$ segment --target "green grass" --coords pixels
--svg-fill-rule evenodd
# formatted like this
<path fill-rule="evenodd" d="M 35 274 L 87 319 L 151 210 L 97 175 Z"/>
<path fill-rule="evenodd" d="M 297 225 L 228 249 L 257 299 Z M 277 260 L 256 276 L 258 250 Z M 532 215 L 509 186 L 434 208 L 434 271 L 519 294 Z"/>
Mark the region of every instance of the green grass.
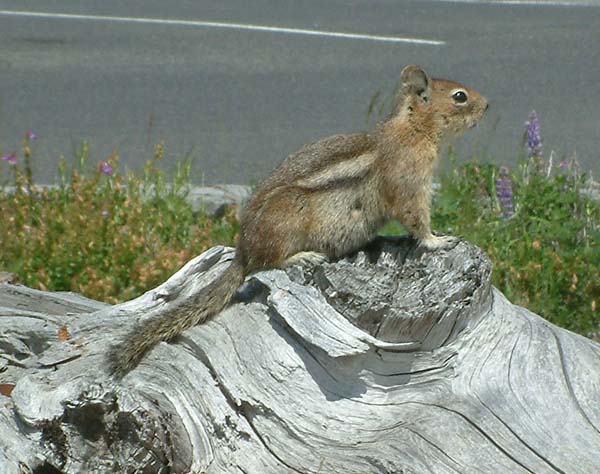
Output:
<path fill-rule="evenodd" d="M 74 291 L 92 298 L 113 303 L 130 299 L 161 283 L 192 257 L 217 244 L 232 245 L 239 229 L 233 211 L 218 220 L 194 213 L 184 197 L 189 182 L 190 163 L 184 159 L 170 187 L 156 165 L 164 155 L 162 145 L 158 146 L 142 175 L 119 172 L 117 154 L 112 155 L 102 167 L 88 167 L 88 152 L 85 144 L 78 153 L 79 165 L 71 170 L 61 163 L 61 184 L 56 188 L 37 191 L 32 179 L 30 143 L 26 140 L 19 164 L 9 167 L 17 191 L 0 191 L 0 270 L 15 273 L 23 284 L 41 289 Z M 432 227 L 438 232 L 462 237 L 483 248 L 494 264 L 493 283 L 514 303 L 525 306 L 556 324 L 585 335 L 597 332 L 600 326 L 600 209 L 598 203 L 580 192 L 585 180 L 573 163 L 548 173 L 548 164 L 538 161 L 525 163 L 516 170 L 501 170 L 497 165 L 472 162 L 455 168 L 441 177 L 441 188 L 434 200 Z M 511 184 L 514 213 L 507 212 L 498 196 L 499 178 Z M 384 232 L 399 233 L 402 229 L 391 224 Z"/>

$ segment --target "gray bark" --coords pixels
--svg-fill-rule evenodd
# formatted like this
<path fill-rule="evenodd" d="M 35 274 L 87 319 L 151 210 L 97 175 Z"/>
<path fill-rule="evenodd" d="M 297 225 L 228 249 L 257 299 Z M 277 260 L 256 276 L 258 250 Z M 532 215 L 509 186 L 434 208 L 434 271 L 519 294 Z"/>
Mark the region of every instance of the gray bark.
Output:
<path fill-rule="evenodd" d="M 73 294 L 41 292 L 9 284 L 0 284 L 0 383 L 6 393 L 16 383 L 11 395 L 0 395 L 0 474 L 32 472 L 99 473 L 107 472 L 280 474 L 285 473 L 600 473 L 600 344 L 554 326 L 525 309 L 511 304 L 490 282 L 491 264 L 480 250 L 464 242 L 449 250 L 421 254 L 410 240 L 380 240 L 350 258 L 309 269 L 272 270 L 250 276 L 236 303 L 206 324 L 189 330 L 174 342 L 158 344 L 134 371 L 118 382 L 107 373 L 106 350 L 135 324 L 190 296 L 223 272 L 233 255 L 232 249 L 216 247 L 190 262 L 163 285 L 130 302 L 111 307 Z"/>

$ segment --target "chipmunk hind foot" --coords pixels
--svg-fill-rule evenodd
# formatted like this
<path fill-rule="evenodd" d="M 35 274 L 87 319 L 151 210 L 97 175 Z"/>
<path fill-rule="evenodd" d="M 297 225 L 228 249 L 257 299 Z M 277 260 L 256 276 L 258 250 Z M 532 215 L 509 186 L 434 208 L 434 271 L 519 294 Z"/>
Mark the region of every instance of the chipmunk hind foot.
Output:
<path fill-rule="evenodd" d="M 292 267 L 290 266 L 298 265 L 304 267 L 309 267 L 314 266 L 328 262 L 329 258 L 325 254 L 317 252 L 311 251 L 306 251 L 302 252 L 299 252 L 285 260 L 283 264 L 283 268 Z"/>

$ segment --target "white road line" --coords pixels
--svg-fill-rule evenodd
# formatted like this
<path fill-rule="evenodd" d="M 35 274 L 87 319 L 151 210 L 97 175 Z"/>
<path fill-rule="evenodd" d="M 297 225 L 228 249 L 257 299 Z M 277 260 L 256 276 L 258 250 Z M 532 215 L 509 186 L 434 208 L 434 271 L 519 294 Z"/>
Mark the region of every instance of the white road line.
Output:
<path fill-rule="evenodd" d="M 556 6 L 587 7 L 600 7 L 600 2 L 597 0 L 562 0 L 564 1 L 556 0 L 435 0 L 435 1 L 447 3 L 469 3 L 478 4 L 501 5 L 513 6 L 517 5 L 528 6 L 549 6 L 551 7 Z"/>
<path fill-rule="evenodd" d="M 161 25 L 187 26 L 198 27 L 228 29 L 265 32 L 284 34 L 328 37 L 345 39 L 366 40 L 391 43 L 404 43 L 439 46 L 446 45 L 444 41 L 406 37 L 386 36 L 328 31 L 267 26 L 263 25 L 244 24 L 220 22 L 214 22 L 195 20 L 168 19 L 154 18 L 108 16 L 40 12 L 0 10 L 0 16 L 26 17 L 31 18 L 58 19 L 116 22 Z"/>

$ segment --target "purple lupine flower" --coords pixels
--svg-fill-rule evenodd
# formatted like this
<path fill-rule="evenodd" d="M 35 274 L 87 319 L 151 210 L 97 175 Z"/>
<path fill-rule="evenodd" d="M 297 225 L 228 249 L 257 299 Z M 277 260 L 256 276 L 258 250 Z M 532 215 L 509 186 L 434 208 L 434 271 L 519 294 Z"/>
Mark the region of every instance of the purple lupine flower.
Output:
<path fill-rule="evenodd" d="M 12 153 L 3 156 L 2 159 L 4 161 L 11 165 L 15 166 L 17 163 L 18 159 L 16 153 Z"/>
<path fill-rule="evenodd" d="M 526 145 L 529 157 L 542 157 L 542 142 L 540 128 L 540 124 L 539 119 L 537 114 L 534 109 L 529 116 L 529 120 L 525 122 Z"/>
<path fill-rule="evenodd" d="M 107 220 L 110 216 L 110 212 L 107 210 L 103 210 L 102 212 L 102 216 L 104 220 Z"/>
<path fill-rule="evenodd" d="M 507 167 L 500 167 L 499 173 L 501 177 L 496 180 L 497 196 L 502 208 L 504 218 L 510 218 L 514 213 L 512 183 L 509 175 L 509 171 Z"/>
<path fill-rule="evenodd" d="M 569 162 L 566 158 L 559 163 L 559 167 L 562 172 L 566 172 L 570 169 Z"/>
<path fill-rule="evenodd" d="M 28 130 L 25 134 L 25 137 L 28 141 L 35 140 L 38 138 L 37 134 L 35 134 L 32 130 Z"/>
<path fill-rule="evenodd" d="M 100 163 L 99 167 L 102 173 L 106 175 L 107 176 L 112 176 L 114 171 L 113 168 L 108 162 L 104 161 Z"/>

